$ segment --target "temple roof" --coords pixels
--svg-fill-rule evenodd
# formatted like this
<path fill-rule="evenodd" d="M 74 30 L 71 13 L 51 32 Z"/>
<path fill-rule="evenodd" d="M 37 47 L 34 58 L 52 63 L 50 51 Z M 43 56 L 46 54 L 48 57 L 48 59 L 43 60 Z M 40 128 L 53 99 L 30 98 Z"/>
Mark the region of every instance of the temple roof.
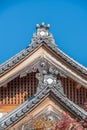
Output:
<path fill-rule="evenodd" d="M 37 92 L 34 96 L 30 98 L 21 105 L 14 110 L 9 113 L 0 119 L 0 129 L 3 130 L 13 124 L 18 121 L 23 117 L 27 114 L 25 113 L 29 113 L 32 109 L 33 108 L 39 104 L 39 102 L 49 94 L 54 95 L 55 99 L 60 101 L 60 105 L 64 106 L 62 107 L 64 108 L 71 113 L 76 117 L 80 118 L 78 119 L 83 119 L 87 117 L 87 112 L 71 101 L 66 97 L 62 90 L 61 84 L 57 84 L 57 86 L 53 85 L 49 86 L 49 85 L 44 87 L 40 92 L 38 90 Z"/>
<path fill-rule="evenodd" d="M 41 45 L 44 45 L 51 49 L 52 51 L 56 53 L 56 54 L 70 65 L 83 74 L 87 76 L 87 68 L 86 68 L 74 60 L 68 56 L 57 47 L 53 38 L 52 34 L 48 32 L 49 26 L 50 28 L 49 24 L 47 25 L 46 25 L 43 23 L 40 25 L 37 24 L 36 27 L 37 31 L 34 33 L 31 41 L 28 47 L 23 50 L 8 60 L 2 64 L 0 66 L 0 75 L 4 74 L 6 72 L 17 65 L 19 63 L 25 58 L 32 52 Z"/>
<path fill-rule="evenodd" d="M 37 76 L 38 81 L 39 80 L 39 83 L 36 94 L 32 97 L 30 98 L 21 105 L 14 110 L 9 113 L 1 118 L 0 121 L 0 129 L 3 130 L 21 119 L 22 118 L 28 113 L 30 112 L 32 108 L 36 107 L 42 99 L 49 95 L 53 96 L 55 99 L 55 100 L 59 101 L 60 105 L 75 116 L 76 117 L 80 118 L 78 119 L 83 119 L 87 117 L 87 112 L 71 101 L 66 97 L 62 89 L 61 83 L 57 81 L 55 81 L 55 78 L 59 72 L 54 70 L 55 71 L 51 73 L 51 71 L 49 67 L 46 66 L 47 71 L 46 74 L 46 75 L 41 72 L 42 76 L 44 76 L 44 78 L 38 80 L 39 76 Z M 28 47 L 23 50 L 4 63 L 0 65 L 0 75 L 2 75 L 6 72 L 13 68 L 18 64 L 36 49 L 40 46 L 44 45 L 45 46 L 50 49 L 62 59 L 67 63 L 74 68 L 79 72 L 84 75 L 87 76 L 87 69 L 62 52 L 56 45 L 54 40 L 52 34 L 48 32 L 48 30 L 50 26 L 43 23 L 40 25 L 36 25 L 36 31 L 33 35 L 31 42 Z M 43 79 L 46 78 L 46 82 L 43 83 L 42 79 Z M 47 82 L 50 84 L 49 86 L 47 83 Z M 39 73 L 41 71 L 40 69 Z M 39 68 L 38 71 L 40 68 L 39 66 Z M 48 78 L 47 76 L 48 73 Z M 49 72 L 48 69 L 49 68 Z M 41 78 L 41 75 L 40 76 Z"/>

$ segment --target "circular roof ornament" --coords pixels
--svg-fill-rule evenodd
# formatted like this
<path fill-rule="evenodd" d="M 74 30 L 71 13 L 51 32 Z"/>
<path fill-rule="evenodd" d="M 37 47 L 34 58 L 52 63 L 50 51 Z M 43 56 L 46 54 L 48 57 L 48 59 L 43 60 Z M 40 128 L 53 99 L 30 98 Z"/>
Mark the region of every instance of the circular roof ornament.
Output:
<path fill-rule="evenodd" d="M 42 30 L 40 33 L 41 36 L 44 36 L 45 34 L 44 30 L 43 32 Z"/>
<path fill-rule="evenodd" d="M 44 36 L 48 36 L 48 30 L 50 26 L 50 24 L 48 24 L 46 25 L 43 21 L 41 25 L 37 24 L 36 23 L 37 35 L 43 37 Z"/>

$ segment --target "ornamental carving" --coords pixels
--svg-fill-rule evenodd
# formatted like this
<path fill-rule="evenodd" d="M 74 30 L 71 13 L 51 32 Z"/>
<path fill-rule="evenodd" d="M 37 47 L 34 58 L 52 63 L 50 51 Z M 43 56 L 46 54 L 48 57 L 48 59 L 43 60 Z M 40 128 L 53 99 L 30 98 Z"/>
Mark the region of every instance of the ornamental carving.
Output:
<path fill-rule="evenodd" d="M 40 62 L 39 65 L 38 69 L 39 73 L 36 74 L 36 78 L 38 79 L 39 83 L 38 82 L 37 93 L 38 93 L 43 89 L 45 88 L 43 87 L 47 87 L 47 86 L 51 88 L 52 87 L 54 87 L 59 90 L 63 93 L 63 90 L 62 85 L 60 80 L 57 80 L 58 75 L 66 76 L 62 74 L 56 67 L 51 64 L 50 64 L 46 61 L 44 60 Z"/>
<path fill-rule="evenodd" d="M 41 25 L 37 24 L 36 27 L 36 33 L 34 33 L 32 38 L 31 43 L 32 44 L 36 46 L 36 44 L 41 44 L 42 42 L 51 44 L 55 44 L 52 34 L 48 32 L 48 30 L 50 26 L 49 24 L 45 25 L 44 21 Z"/>

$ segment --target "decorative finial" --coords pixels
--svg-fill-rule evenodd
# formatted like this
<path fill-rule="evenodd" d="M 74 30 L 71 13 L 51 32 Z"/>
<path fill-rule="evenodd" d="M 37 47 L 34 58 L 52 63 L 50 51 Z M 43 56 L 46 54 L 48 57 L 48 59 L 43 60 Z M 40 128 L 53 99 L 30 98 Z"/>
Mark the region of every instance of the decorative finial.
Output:
<path fill-rule="evenodd" d="M 36 24 L 36 28 L 39 28 L 41 26 L 38 24 Z"/>
<path fill-rule="evenodd" d="M 46 24 L 43 22 L 40 24 L 36 24 L 36 31 L 33 35 L 32 41 L 30 42 L 35 43 L 39 44 L 37 43 L 41 44 L 40 43 L 55 44 L 55 42 L 51 33 L 49 32 L 50 24 Z"/>
<path fill-rule="evenodd" d="M 43 21 L 42 23 L 43 27 L 45 24 Z"/>
<path fill-rule="evenodd" d="M 36 29 L 43 28 L 47 30 L 50 28 L 50 24 L 48 24 L 46 25 L 43 21 L 41 25 L 37 24 L 36 25 Z"/>
<path fill-rule="evenodd" d="M 48 34 L 48 30 L 50 26 L 50 24 L 48 24 L 46 25 L 43 21 L 41 25 L 37 24 L 36 23 L 37 35 L 43 36 L 47 36 Z"/>

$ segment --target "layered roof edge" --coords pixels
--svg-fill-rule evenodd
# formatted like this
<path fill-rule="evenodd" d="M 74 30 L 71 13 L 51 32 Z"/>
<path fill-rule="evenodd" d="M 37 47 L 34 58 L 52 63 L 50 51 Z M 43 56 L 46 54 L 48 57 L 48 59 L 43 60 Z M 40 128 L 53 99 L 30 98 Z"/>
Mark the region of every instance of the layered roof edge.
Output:
<path fill-rule="evenodd" d="M 0 126 L 1 130 L 3 130 L 13 124 L 17 121 L 21 119 L 20 118 L 24 116 L 27 112 L 30 112 L 32 108 L 36 106 L 42 99 L 46 97 L 47 94 L 52 94 L 50 93 L 54 94 L 54 95 L 56 98 L 56 100 L 60 100 L 60 103 L 62 103 L 63 107 L 69 111 L 73 114 L 74 114 L 74 116 L 79 118 L 80 119 L 85 119 L 87 116 L 87 112 L 71 101 L 67 98 L 61 90 L 61 89 L 60 90 L 55 86 L 51 86 L 53 87 L 46 86 L 48 87 L 43 88 L 43 90 L 41 90 L 39 94 L 37 94 L 30 98 L 21 105 L 14 110 L 9 113 L 5 116 L 0 119 Z M 61 86 L 59 86 L 60 88 L 61 88 Z"/>
<path fill-rule="evenodd" d="M 87 116 L 87 112 L 71 101 L 66 97 L 61 89 L 63 87 L 59 86 L 52 85 L 51 87 L 47 86 L 43 87 L 43 88 L 39 93 L 34 95 L 34 96 L 30 98 L 21 105 L 14 110 L 9 113 L 5 116 L 0 119 L 0 129 L 3 130 L 13 124 L 26 114 L 26 113 L 30 112 L 32 108 L 36 106 L 39 102 L 49 94 L 53 94 L 57 101 L 58 100 L 59 100 L 61 105 L 68 110 L 74 115 L 78 117 L 80 119 L 85 119 Z M 0 75 L 4 74 L 6 72 L 17 65 L 19 63 L 36 49 L 40 46 L 43 45 L 47 46 L 50 49 L 54 52 L 61 58 L 81 73 L 87 76 L 87 69 L 83 66 L 81 65 L 77 62 L 68 56 L 58 48 L 57 47 L 53 38 L 52 34 L 50 33 L 48 33 L 49 25 L 45 25 L 43 22 L 41 25 L 37 25 L 37 29 L 36 33 L 34 33 L 30 44 L 29 46 L 20 52 L 4 63 L 0 65 Z"/>
<path fill-rule="evenodd" d="M 1 75 L 12 68 L 17 64 L 19 63 L 33 51 L 41 45 L 44 44 L 47 46 L 59 56 L 69 64 L 79 71 L 83 74 L 87 76 L 87 68 L 77 62 L 71 58 L 59 49 L 55 43 L 55 42 L 51 33 L 48 33 L 48 31 L 49 25 L 45 25 L 43 22 L 41 25 L 37 25 L 37 30 L 33 35 L 31 42 L 28 47 L 27 47 L 23 50 L 8 60 L 0 65 L 0 75 Z"/>

